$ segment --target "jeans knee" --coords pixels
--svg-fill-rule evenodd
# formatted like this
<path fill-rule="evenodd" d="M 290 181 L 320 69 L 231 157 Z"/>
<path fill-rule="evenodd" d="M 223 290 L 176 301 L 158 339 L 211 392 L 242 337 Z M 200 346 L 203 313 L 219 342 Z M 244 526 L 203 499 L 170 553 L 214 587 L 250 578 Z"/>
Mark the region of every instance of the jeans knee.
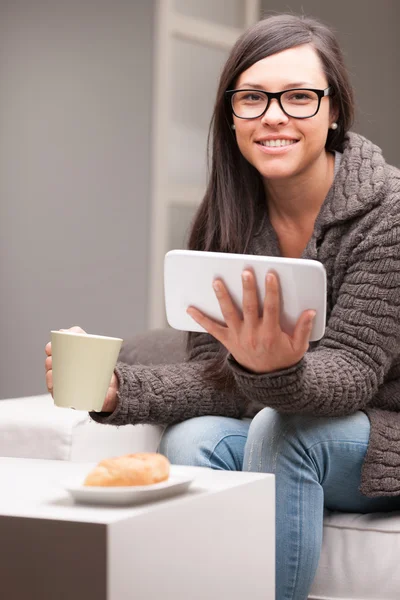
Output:
<path fill-rule="evenodd" d="M 167 457 L 172 464 L 195 466 L 204 466 L 201 454 L 201 442 L 206 424 L 203 422 L 201 417 L 168 426 L 163 433 L 159 446 L 158 451 Z"/>
<path fill-rule="evenodd" d="M 302 434 L 307 418 L 300 415 L 282 414 L 273 409 L 267 407 L 261 410 L 254 418 L 250 426 L 246 448 L 244 467 L 245 470 L 254 471 L 262 471 L 275 472 L 278 459 L 301 451 L 302 443 Z"/>
<path fill-rule="evenodd" d="M 263 470 L 268 464 L 268 471 L 273 472 L 279 459 L 281 463 L 313 464 L 317 470 L 321 470 L 318 464 L 326 463 L 328 454 L 336 447 L 338 441 L 343 444 L 367 443 L 369 434 L 369 423 L 368 418 L 364 413 L 360 412 L 347 416 L 333 418 L 301 414 L 283 414 L 266 407 L 255 416 L 250 426 L 245 457 L 245 470 Z"/>
<path fill-rule="evenodd" d="M 220 440 L 222 436 L 223 424 L 224 419 L 220 417 L 205 416 L 190 419 L 174 425 L 168 426 L 162 437 L 159 448 L 159 452 L 165 455 L 169 459 L 172 464 L 196 466 L 210 467 L 210 460 L 211 450 Z"/>
<path fill-rule="evenodd" d="M 224 417 L 204 416 L 191 419 L 167 428 L 162 437 L 158 450 L 168 458 L 172 464 L 196 466 L 227 470 L 241 470 L 243 462 L 244 449 L 247 437 L 247 433 L 249 426 L 248 422 Z"/>
<path fill-rule="evenodd" d="M 277 412 L 276 410 L 266 407 L 256 414 L 251 423 L 249 431 L 249 440 L 260 442 L 267 439 L 269 440 L 273 440 L 280 436 L 281 432 L 287 430 L 291 421 L 291 415 L 284 415 Z"/>

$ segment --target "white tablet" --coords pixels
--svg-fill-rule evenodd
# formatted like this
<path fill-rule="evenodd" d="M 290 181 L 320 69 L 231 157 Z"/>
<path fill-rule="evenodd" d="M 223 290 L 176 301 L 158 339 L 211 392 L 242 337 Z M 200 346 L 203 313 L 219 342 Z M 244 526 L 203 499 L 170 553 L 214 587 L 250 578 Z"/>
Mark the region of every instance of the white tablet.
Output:
<path fill-rule="evenodd" d="M 208 316 L 220 322 L 224 322 L 217 298 L 212 286 L 214 279 L 221 278 L 226 285 L 236 305 L 241 313 L 242 301 L 242 272 L 247 268 L 252 269 L 256 277 L 260 301 L 264 301 L 265 289 L 265 276 L 272 269 L 279 277 L 282 299 L 281 328 L 291 335 L 299 317 L 304 310 L 315 309 L 316 313 L 310 340 L 315 341 L 322 338 L 325 330 L 326 310 L 326 274 L 324 266 L 316 260 L 196 251 L 182 250 L 172 250 L 165 255 L 164 266 L 165 302 L 167 321 L 174 329 L 202 332 L 206 331 L 185 312 L 189 306 L 194 306 Z"/>

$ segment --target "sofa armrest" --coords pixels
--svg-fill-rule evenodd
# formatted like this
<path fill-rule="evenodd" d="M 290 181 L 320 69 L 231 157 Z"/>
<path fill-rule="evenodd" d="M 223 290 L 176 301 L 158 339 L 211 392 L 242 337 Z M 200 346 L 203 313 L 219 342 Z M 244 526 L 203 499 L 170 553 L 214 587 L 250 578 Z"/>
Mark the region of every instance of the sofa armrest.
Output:
<path fill-rule="evenodd" d="M 49 394 L 45 395 L 12 399 L 0 400 L 0 456 L 23 458 L 34 458 L 68 460 L 70 456 L 72 432 L 75 426 L 87 419 L 87 413 L 55 407 L 52 398 Z"/>
<path fill-rule="evenodd" d="M 0 457 L 30 458 L 60 460 L 69 460 L 77 462 L 96 462 L 102 459 L 123 454 L 146 451 L 156 451 L 163 430 L 162 426 L 140 425 L 128 425 L 122 428 L 95 423 L 86 412 L 56 407 L 51 396 L 47 395 L 0 400 Z"/>

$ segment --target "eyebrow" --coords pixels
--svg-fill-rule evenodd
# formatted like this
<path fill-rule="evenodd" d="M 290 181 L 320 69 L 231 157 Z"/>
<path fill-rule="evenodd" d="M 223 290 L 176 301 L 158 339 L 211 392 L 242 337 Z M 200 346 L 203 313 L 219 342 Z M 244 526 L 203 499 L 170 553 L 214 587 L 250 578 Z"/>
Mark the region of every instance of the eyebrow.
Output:
<path fill-rule="evenodd" d="M 292 83 L 287 84 L 281 89 L 285 90 L 288 89 L 297 88 L 301 88 L 304 86 L 312 87 L 312 88 L 316 85 L 310 82 L 294 82 Z M 264 90 L 265 88 L 266 87 L 261 84 L 252 82 L 243 82 L 238 89 L 247 89 L 245 88 Z"/>

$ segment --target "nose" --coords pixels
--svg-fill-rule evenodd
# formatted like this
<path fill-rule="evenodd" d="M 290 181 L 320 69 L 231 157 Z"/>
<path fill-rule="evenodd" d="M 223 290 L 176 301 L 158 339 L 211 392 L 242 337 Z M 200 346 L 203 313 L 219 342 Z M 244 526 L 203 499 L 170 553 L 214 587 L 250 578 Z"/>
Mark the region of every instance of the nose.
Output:
<path fill-rule="evenodd" d="M 288 122 L 289 118 L 282 110 L 277 99 L 273 98 L 270 103 L 267 110 L 261 118 L 261 121 L 265 124 L 273 126 L 286 123 Z"/>

